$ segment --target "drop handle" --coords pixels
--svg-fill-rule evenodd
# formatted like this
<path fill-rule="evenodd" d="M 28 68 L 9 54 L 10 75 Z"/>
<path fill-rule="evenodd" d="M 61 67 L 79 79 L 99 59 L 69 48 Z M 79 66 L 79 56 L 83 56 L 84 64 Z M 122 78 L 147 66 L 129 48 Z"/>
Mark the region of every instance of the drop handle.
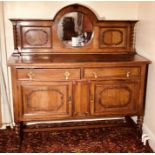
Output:
<path fill-rule="evenodd" d="M 126 74 L 126 77 L 129 78 L 131 73 L 131 72 L 128 71 Z"/>
<path fill-rule="evenodd" d="M 93 72 L 94 78 L 98 78 L 98 76 L 96 72 Z"/>
<path fill-rule="evenodd" d="M 29 78 L 29 80 L 32 80 L 34 75 L 34 74 L 31 70 L 27 75 Z"/>
<path fill-rule="evenodd" d="M 66 80 L 70 79 L 69 78 L 70 74 L 67 70 L 64 74 Z"/>

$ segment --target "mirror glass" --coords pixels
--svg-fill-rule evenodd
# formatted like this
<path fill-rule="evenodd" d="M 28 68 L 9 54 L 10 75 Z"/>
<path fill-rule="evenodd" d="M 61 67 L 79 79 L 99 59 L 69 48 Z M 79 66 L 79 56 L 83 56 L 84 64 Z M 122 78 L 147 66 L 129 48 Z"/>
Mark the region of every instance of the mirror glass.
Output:
<path fill-rule="evenodd" d="M 93 33 L 93 25 L 90 20 L 88 16 L 80 12 L 73 12 L 69 13 L 66 13 L 60 20 L 58 24 L 58 27 L 57 32 L 60 39 L 63 43 L 64 44 L 69 47 L 73 47 L 77 48 L 86 46 L 90 41 L 92 39 Z"/>

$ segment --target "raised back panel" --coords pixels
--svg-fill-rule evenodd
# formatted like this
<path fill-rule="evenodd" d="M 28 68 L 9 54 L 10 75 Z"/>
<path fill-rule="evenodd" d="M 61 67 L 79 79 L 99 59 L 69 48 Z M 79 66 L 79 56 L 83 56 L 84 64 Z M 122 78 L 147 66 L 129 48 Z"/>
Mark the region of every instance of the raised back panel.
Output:
<path fill-rule="evenodd" d="M 44 20 L 24 20 L 20 19 L 22 20 L 15 19 L 17 20 L 12 20 L 13 24 L 14 32 L 14 40 L 15 50 L 18 53 L 22 54 L 23 53 L 43 53 L 51 50 L 53 45 L 52 36 L 52 27 L 53 23 L 52 21 Z"/>
<path fill-rule="evenodd" d="M 122 52 L 124 51 L 129 53 L 134 52 L 134 48 L 133 44 L 134 38 L 134 29 L 135 21 L 106 21 L 104 22 L 100 22 L 99 27 L 99 48 L 103 49 L 104 50 L 109 50 L 109 52 L 112 52 L 117 51 L 118 53 L 122 51 Z"/>
<path fill-rule="evenodd" d="M 94 13 L 88 8 L 84 6 L 76 4 L 74 4 L 63 8 L 56 14 L 53 20 L 41 20 L 35 19 L 37 20 L 15 19 L 11 19 L 13 25 L 14 39 L 14 43 L 15 49 L 14 54 L 18 54 L 22 55 L 27 54 L 27 55 L 32 54 L 40 54 L 44 53 L 49 54 L 58 54 L 73 53 L 80 54 L 78 53 L 99 54 L 123 54 L 127 55 L 131 54 L 131 55 L 135 54 L 134 43 L 133 44 L 134 38 L 134 26 L 137 21 L 127 21 L 101 20 L 99 21 Z M 87 33 L 91 34 L 91 40 L 87 43 L 83 42 L 84 45 L 75 47 L 73 46 L 72 39 L 76 36 L 70 36 L 70 41 L 71 46 L 67 46 L 61 38 L 59 37 L 58 32 L 62 32 L 59 29 L 59 22 L 65 15 L 69 15 L 74 12 L 81 14 L 85 17 L 89 18 L 91 24 L 91 28 L 89 27 L 85 24 L 83 34 Z M 89 32 L 90 28 L 93 31 Z M 87 22 L 88 19 L 84 21 Z M 82 17 L 81 19 L 85 20 Z M 76 33 L 75 34 L 79 31 L 76 31 Z"/>

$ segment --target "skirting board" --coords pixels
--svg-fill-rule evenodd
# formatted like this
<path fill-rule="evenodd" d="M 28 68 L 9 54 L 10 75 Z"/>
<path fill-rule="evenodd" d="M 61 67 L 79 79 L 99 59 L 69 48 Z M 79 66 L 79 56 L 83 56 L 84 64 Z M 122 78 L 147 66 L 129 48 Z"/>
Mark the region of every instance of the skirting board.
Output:
<path fill-rule="evenodd" d="M 14 124 L 10 123 L 4 123 L 3 121 L 1 128 L 0 126 L 0 130 L 3 129 L 7 129 L 5 128 L 9 127 L 13 129 Z"/>
<path fill-rule="evenodd" d="M 150 130 L 146 124 L 143 124 L 143 134 L 146 134 L 148 136 L 149 140 L 148 141 L 150 146 L 154 153 L 155 151 L 155 134 L 153 134 L 151 130 Z"/>

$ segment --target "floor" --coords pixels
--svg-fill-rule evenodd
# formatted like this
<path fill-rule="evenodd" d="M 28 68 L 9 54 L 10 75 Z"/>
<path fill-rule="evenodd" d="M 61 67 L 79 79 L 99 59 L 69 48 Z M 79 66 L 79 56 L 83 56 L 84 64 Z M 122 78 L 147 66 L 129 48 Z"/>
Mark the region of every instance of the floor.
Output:
<path fill-rule="evenodd" d="M 94 153 L 99 153 L 103 152 L 112 153 L 148 153 L 152 152 L 149 146 L 148 145 L 144 146 L 138 136 L 135 128 L 130 126 L 126 126 L 122 125 L 124 126 L 108 127 L 102 127 L 87 129 L 74 129 L 58 131 L 30 132 L 24 132 L 23 136 L 23 140 L 21 145 L 20 148 L 17 144 L 14 134 L 14 130 L 10 129 L 4 130 L 0 130 L 0 152 L 3 153 L 7 152 L 11 153 L 12 152 L 34 153 L 41 152 L 39 153 L 55 152 L 59 153 L 63 152 L 64 153 L 68 152 L 85 153 L 91 152 Z M 38 125 L 33 125 L 28 128 L 40 128 L 40 126 Z M 96 123 L 97 124 L 101 125 L 103 121 L 96 121 L 98 122 L 93 122 L 95 126 Z"/>

